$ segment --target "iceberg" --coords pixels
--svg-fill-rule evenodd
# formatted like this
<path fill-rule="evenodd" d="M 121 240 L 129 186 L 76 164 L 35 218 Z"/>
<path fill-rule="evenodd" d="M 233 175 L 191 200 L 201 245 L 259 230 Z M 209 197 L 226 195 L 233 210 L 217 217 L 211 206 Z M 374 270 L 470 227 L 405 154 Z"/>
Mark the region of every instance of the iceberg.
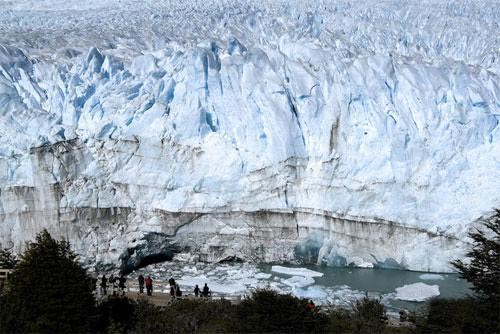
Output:
<path fill-rule="evenodd" d="M 424 301 L 430 298 L 435 297 L 440 295 L 439 286 L 437 285 L 430 285 L 423 283 L 419 282 L 413 284 L 405 285 L 402 287 L 396 288 L 396 294 L 395 299 L 400 299 L 400 300 L 420 302 Z"/>
<path fill-rule="evenodd" d="M 421 274 L 423 275 L 419 275 L 419 278 L 423 280 L 444 280 L 444 279 L 443 275 L 437 274 Z"/>
<path fill-rule="evenodd" d="M 315 271 L 305 268 L 293 268 L 274 265 L 273 267 L 272 265 L 271 271 L 292 276 L 309 277 L 309 278 L 316 277 L 322 277 L 324 274 L 320 272 Z"/>

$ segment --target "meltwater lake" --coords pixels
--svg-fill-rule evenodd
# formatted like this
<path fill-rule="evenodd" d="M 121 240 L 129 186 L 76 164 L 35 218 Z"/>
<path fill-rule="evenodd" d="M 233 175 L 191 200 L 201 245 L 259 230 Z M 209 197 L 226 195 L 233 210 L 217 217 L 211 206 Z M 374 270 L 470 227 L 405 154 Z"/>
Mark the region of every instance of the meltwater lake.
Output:
<path fill-rule="evenodd" d="M 456 274 L 444 273 L 430 273 L 371 268 L 336 268 L 312 265 L 281 265 L 238 263 L 210 264 L 174 261 L 151 265 L 136 271 L 129 276 L 129 280 L 135 280 L 139 274 L 152 276 L 155 286 L 155 291 L 169 292 L 167 281 L 172 276 L 187 295 L 191 294 L 195 285 L 203 286 L 206 282 L 216 297 L 243 296 L 258 288 L 270 288 L 283 293 L 291 293 L 296 296 L 315 300 L 318 305 L 349 307 L 357 300 L 367 296 L 374 298 L 380 298 L 389 310 L 396 310 L 400 309 L 415 310 L 425 305 L 425 301 L 434 296 L 447 297 L 462 297 L 470 293 L 470 285 Z"/>
<path fill-rule="evenodd" d="M 315 277 L 315 285 L 330 288 L 338 288 L 346 286 L 352 291 L 359 291 L 371 297 L 382 298 L 383 302 L 390 308 L 415 310 L 424 305 L 424 303 L 420 302 L 401 300 L 396 298 L 396 288 L 421 282 L 427 285 L 437 285 L 439 289 L 439 296 L 446 298 L 456 298 L 464 296 L 471 292 L 469 283 L 463 279 L 459 278 L 458 274 L 444 273 L 430 273 L 398 270 L 371 268 L 335 268 L 322 266 L 306 265 L 301 267 L 320 272 L 324 274 L 322 277 Z M 262 271 L 271 273 L 271 265 L 261 265 Z M 419 291 L 418 286 L 414 290 L 414 294 L 417 298 L 424 291 Z M 286 275 L 274 274 L 278 277 L 286 278 Z M 300 266 L 288 266 L 286 267 L 296 268 Z"/>

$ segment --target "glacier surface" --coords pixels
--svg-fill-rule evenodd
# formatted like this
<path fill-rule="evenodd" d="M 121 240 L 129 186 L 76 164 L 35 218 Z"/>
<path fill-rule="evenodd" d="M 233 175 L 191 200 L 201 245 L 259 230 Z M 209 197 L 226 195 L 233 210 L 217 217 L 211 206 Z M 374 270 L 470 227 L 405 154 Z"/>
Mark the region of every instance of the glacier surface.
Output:
<path fill-rule="evenodd" d="M 70 241 L 86 265 L 97 269 L 121 267 L 124 271 L 180 256 L 197 261 L 247 260 L 257 262 L 294 261 L 335 266 L 354 265 L 450 272 L 448 260 L 462 256 L 469 241 L 466 236 L 474 221 L 500 204 L 500 27 L 500 10 L 495 1 L 421 1 L 416 3 L 393 1 L 232 1 L 198 0 L 183 3 L 129 0 L 97 1 L 21 1 L 0 3 L 0 246 L 20 251 L 42 227 Z"/>

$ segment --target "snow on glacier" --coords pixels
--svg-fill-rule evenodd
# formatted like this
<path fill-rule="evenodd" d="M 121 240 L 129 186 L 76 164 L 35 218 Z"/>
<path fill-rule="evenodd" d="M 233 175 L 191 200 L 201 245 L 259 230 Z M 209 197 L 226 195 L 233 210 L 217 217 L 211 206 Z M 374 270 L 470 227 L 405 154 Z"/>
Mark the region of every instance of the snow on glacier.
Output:
<path fill-rule="evenodd" d="M 463 255 L 471 222 L 499 204 L 500 175 L 499 26 L 500 12 L 494 2 L 428 1 L 403 5 L 398 2 L 292 1 L 195 1 L 190 3 L 139 1 L 48 1 L 42 3 L 28 0 L 0 4 L 0 246 L 19 248 L 43 227 L 70 240 L 88 264 L 117 266 L 131 250 L 154 253 L 147 245 L 154 236 L 166 234 L 183 248 L 212 262 L 233 256 L 260 261 L 294 261 L 293 248 L 299 243 L 303 256 L 328 265 L 389 266 L 420 270 L 449 271 L 448 260 Z"/>

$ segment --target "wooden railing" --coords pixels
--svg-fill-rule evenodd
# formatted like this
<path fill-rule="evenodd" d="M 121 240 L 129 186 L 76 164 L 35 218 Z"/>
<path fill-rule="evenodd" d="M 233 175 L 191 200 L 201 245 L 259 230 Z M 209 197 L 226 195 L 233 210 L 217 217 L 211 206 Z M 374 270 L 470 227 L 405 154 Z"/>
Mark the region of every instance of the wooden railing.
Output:
<path fill-rule="evenodd" d="M 153 294 L 158 294 L 160 293 L 166 295 L 166 297 L 170 298 L 170 285 L 168 281 L 153 280 Z M 223 298 L 232 302 L 233 303 L 240 303 L 242 296 L 240 295 L 230 295 L 222 294 L 215 292 L 211 292 L 211 295 L 207 298 L 212 299 L 219 299 Z M 133 293 L 139 293 L 139 285 L 137 280 L 127 279 L 126 284 L 125 292 L 128 294 Z M 107 295 L 120 294 L 123 292 L 119 287 L 119 281 L 117 280 L 113 285 L 108 282 Z M 195 297 L 193 290 L 183 290 L 183 294 L 182 297 L 176 297 L 176 299 L 190 299 Z M 98 279 L 97 284 L 97 290 L 100 291 L 100 282 Z M 146 289 L 144 286 L 144 295 L 146 295 Z"/>
<path fill-rule="evenodd" d="M 12 270 L 13 269 L 6 269 L 0 268 L 0 288 L 3 287 L 3 286 L 8 279 L 10 274 L 11 274 Z"/>
<path fill-rule="evenodd" d="M 8 277 L 12 271 L 12 269 L 4 269 L 0 268 L 0 280 L 7 280 L 8 278 Z"/>

